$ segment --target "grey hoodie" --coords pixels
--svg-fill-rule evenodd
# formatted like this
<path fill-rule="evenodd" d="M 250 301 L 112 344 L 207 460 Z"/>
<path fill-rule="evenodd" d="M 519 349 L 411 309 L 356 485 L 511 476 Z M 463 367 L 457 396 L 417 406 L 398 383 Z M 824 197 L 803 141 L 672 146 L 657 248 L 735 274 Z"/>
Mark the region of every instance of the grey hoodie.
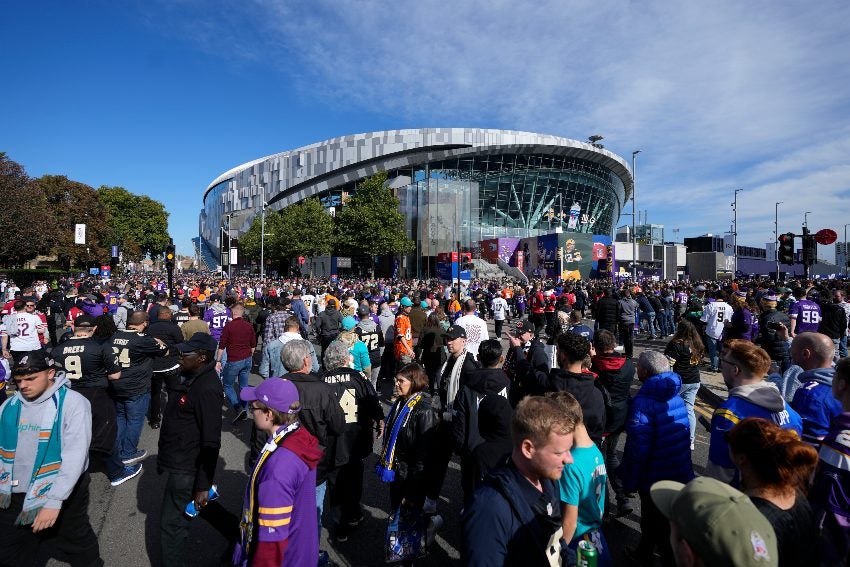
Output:
<path fill-rule="evenodd" d="M 62 463 L 58 474 L 54 479 L 45 508 L 61 509 L 62 502 L 67 499 L 81 476 L 88 466 L 88 454 L 91 437 L 91 426 L 92 422 L 90 402 L 80 394 L 69 389 L 66 393 L 61 413 L 61 455 Z M 54 392 L 63 387 L 68 386 L 68 380 L 64 372 L 57 372 L 53 383 L 37 400 L 29 401 L 21 397 L 22 405 L 19 421 L 19 431 L 12 479 L 20 482 L 12 490 L 16 493 L 26 493 L 29 489 L 38 445 L 39 431 L 42 415 Z"/>

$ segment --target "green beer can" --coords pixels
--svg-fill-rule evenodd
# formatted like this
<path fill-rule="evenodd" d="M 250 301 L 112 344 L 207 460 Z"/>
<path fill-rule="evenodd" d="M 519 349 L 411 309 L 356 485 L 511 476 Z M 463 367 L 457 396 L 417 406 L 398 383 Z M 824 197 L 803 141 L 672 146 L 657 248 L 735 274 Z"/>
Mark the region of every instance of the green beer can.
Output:
<path fill-rule="evenodd" d="M 595 547 L 590 542 L 582 540 L 578 543 L 577 550 L 577 567 L 597 567 L 598 553 Z"/>

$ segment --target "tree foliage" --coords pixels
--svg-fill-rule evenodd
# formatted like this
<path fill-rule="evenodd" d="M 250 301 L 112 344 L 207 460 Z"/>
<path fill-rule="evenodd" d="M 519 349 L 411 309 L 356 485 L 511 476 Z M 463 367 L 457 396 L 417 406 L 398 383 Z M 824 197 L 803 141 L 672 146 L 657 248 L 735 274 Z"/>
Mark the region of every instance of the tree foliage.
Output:
<path fill-rule="evenodd" d="M 385 184 L 387 175 L 384 171 L 363 180 L 358 184 L 355 194 L 346 201 L 336 216 L 336 241 L 339 252 L 374 256 L 406 253 L 415 249 L 415 243 L 407 235 L 405 228 L 405 217 L 399 210 L 399 200 Z"/>
<path fill-rule="evenodd" d="M 109 257 L 109 250 L 105 246 L 104 238 L 107 230 L 107 212 L 98 199 L 95 189 L 85 184 L 69 179 L 65 176 L 45 175 L 35 181 L 44 193 L 53 219 L 51 223 L 54 235 L 54 240 L 51 252 L 56 255 L 59 262 L 65 270 L 75 266 L 82 266 L 91 261 L 101 262 Z M 86 225 L 86 241 L 85 245 L 75 244 L 75 226 L 78 222 Z"/>
<path fill-rule="evenodd" d="M 279 212 L 267 213 L 265 221 L 265 259 L 273 261 L 301 256 L 310 257 L 331 253 L 333 249 L 334 230 L 332 217 L 325 211 L 318 199 L 309 199 L 292 205 Z M 260 245 L 261 215 L 256 215 L 250 228 L 239 240 L 240 253 L 249 259 L 260 259 Z"/>
<path fill-rule="evenodd" d="M 122 187 L 101 186 L 97 191 L 98 198 L 107 212 L 107 228 L 105 239 L 106 243 L 122 245 L 125 260 L 139 260 L 147 254 L 153 256 L 163 254 L 169 241 L 168 226 L 168 214 L 163 204 L 146 196 L 134 195 Z"/>
<path fill-rule="evenodd" d="M 0 223 L 4 233 L 0 240 L 0 264 L 7 266 L 19 266 L 25 262 L 49 251 L 54 237 L 54 229 L 46 197 L 42 188 L 28 176 L 24 168 L 19 164 L 8 158 L 4 152 L 0 152 Z"/>

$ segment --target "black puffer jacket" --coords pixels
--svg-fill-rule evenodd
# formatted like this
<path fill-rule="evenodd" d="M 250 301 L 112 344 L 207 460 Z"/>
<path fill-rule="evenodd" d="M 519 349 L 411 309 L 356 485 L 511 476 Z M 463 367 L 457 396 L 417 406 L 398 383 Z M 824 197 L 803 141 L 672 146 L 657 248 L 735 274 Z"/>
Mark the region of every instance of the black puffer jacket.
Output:
<path fill-rule="evenodd" d="M 615 333 L 617 332 L 617 326 L 619 319 L 619 305 L 618 300 L 612 297 L 602 297 L 597 303 L 594 315 L 597 322 L 600 328 L 608 330 Z"/>
<path fill-rule="evenodd" d="M 606 417 L 604 431 L 608 433 L 616 433 L 623 430 L 628 412 L 628 408 L 630 388 L 635 378 L 635 366 L 631 360 L 613 353 L 593 356 L 591 370 L 598 375 L 596 385 L 605 389 L 609 396 L 606 402 Z"/>

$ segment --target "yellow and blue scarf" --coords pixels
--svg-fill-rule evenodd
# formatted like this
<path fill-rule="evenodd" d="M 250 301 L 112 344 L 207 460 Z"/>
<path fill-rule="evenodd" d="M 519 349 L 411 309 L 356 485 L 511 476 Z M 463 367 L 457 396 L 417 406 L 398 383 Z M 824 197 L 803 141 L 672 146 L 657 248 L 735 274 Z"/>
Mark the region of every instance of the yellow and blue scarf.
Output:
<path fill-rule="evenodd" d="M 46 503 L 53 483 L 61 467 L 61 414 L 67 387 L 61 387 L 46 401 L 41 420 L 37 451 L 29 486 L 22 510 L 15 521 L 15 525 L 30 525 Z M 0 417 L 0 508 L 7 509 L 11 503 L 13 471 L 18 439 L 19 425 L 22 403 L 20 392 L 16 393 L 5 406 Z"/>
<path fill-rule="evenodd" d="M 407 400 L 398 400 L 391 409 L 387 423 L 393 424 L 386 430 L 390 433 L 384 436 L 383 450 L 380 458 L 375 470 L 382 482 L 389 483 L 395 481 L 395 473 L 394 466 L 396 445 L 400 431 L 407 423 L 411 415 L 413 409 L 422 398 L 422 393 L 420 392 L 412 396 Z"/>

